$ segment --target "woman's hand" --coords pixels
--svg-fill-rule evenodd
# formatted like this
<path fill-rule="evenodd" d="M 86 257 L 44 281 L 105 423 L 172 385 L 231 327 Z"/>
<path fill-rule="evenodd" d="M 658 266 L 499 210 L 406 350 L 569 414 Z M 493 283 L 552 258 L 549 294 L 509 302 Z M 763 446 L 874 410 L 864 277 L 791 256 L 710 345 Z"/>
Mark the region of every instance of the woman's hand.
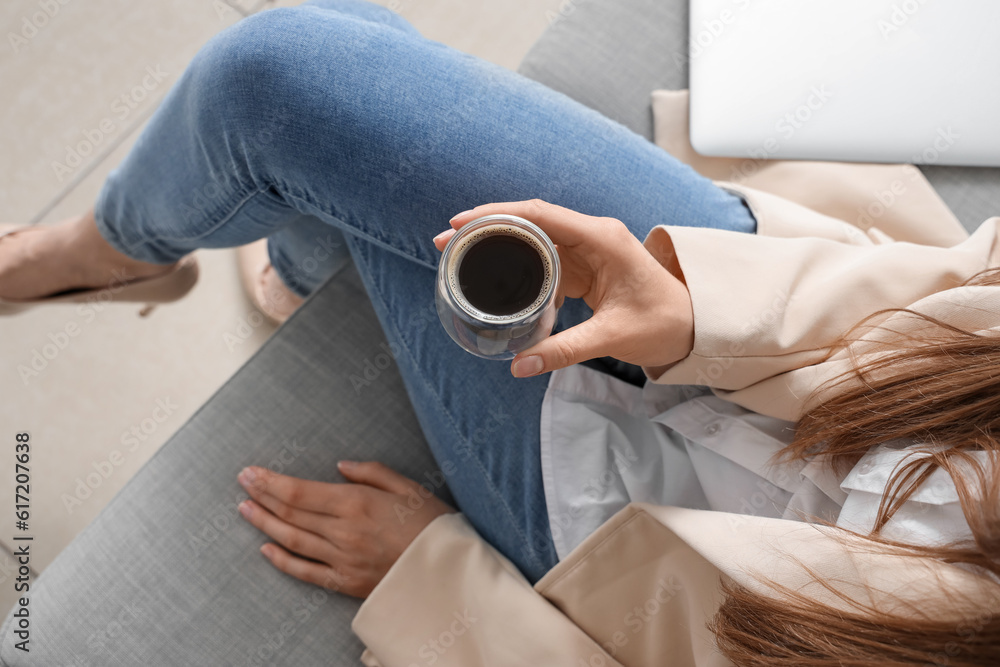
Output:
<path fill-rule="evenodd" d="M 261 551 L 276 568 L 301 580 L 361 598 L 367 597 L 417 535 L 436 517 L 456 511 L 417 483 L 376 462 L 341 462 L 337 467 L 351 483 L 339 484 L 305 480 L 278 474 L 261 467 L 246 467 L 237 478 L 252 498 L 240 504 L 240 513 L 253 525 L 276 541 L 261 546 Z"/>
<path fill-rule="evenodd" d="M 534 223 L 544 231 L 557 246 L 562 272 L 557 301 L 565 297 L 582 298 L 595 313 L 589 320 L 548 338 L 518 355 L 512 362 L 511 372 L 517 377 L 527 377 L 569 366 L 591 358 L 607 356 L 638 365 L 656 367 L 666 366 L 687 357 L 693 347 L 694 327 L 691 300 L 678 266 L 671 267 L 672 274 L 654 258 L 619 220 L 589 216 L 538 200 L 489 204 L 461 213 L 450 221 L 455 230 L 481 216 L 504 213 L 520 216 Z M 448 230 L 434 239 L 437 249 L 442 250 L 455 231 Z"/>

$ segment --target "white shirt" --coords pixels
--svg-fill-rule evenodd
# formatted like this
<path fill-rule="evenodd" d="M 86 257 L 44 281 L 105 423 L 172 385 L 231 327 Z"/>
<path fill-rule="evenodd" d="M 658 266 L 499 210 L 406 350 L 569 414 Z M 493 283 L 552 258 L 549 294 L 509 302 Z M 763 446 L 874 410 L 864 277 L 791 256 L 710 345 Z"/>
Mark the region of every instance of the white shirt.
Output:
<path fill-rule="evenodd" d="M 771 458 L 792 440 L 794 424 L 751 412 L 719 398 L 703 387 L 662 385 L 649 382 L 640 388 L 579 364 L 552 373 L 541 411 L 541 464 L 550 525 L 559 559 L 566 557 L 587 535 L 631 501 L 797 520 L 822 519 L 864 534 L 871 531 L 887 482 L 896 466 L 911 456 L 926 456 L 926 449 L 889 444 L 872 449 L 843 479 L 817 461 L 774 465 Z M 914 544 L 939 544 L 972 537 L 951 479 L 945 471 L 937 469 L 893 517 L 881 532 L 885 537 Z"/>

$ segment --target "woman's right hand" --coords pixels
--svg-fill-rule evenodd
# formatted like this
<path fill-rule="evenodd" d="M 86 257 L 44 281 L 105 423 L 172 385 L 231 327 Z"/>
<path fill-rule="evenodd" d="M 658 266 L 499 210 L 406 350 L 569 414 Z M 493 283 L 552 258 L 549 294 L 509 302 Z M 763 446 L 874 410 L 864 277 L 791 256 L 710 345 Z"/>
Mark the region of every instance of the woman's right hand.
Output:
<path fill-rule="evenodd" d="M 607 356 L 640 366 L 661 367 L 675 363 L 688 355 L 693 347 L 694 323 L 690 296 L 678 265 L 668 269 L 660 264 L 620 220 L 590 216 L 538 200 L 487 204 L 459 214 L 451 220 L 452 228 L 433 239 L 437 248 L 442 251 L 454 232 L 474 219 L 491 214 L 511 214 L 527 219 L 542 229 L 557 246 L 562 272 L 557 303 L 565 297 L 582 298 L 595 313 L 590 319 L 546 339 L 514 357 L 511 369 L 515 377 L 526 377 L 563 368 L 588 359 Z"/>

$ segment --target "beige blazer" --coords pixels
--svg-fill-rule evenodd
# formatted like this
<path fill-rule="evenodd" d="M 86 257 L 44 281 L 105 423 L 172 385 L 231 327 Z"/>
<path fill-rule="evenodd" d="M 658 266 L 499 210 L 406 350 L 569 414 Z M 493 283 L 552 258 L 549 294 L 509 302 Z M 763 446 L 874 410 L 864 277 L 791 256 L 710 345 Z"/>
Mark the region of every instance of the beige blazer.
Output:
<path fill-rule="evenodd" d="M 367 646 L 362 662 L 387 667 L 505 665 L 559 666 L 726 665 L 706 627 L 721 601 L 720 580 L 725 577 L 757 591 L 768 592 L 761 578 L 787 585 L 831 605 L 844 604 L 829 590 L 814 583 L 810 570 L 853 599 L 889 604 L 888 599 L 933 604 L 940 587 L 984 597 L 978 577 L 948 564 L 870 553 L 862 541 L 834 537 L 834 530 L 798 522 L 634 503 L 617 514 L 532 587 L 508 560 L 482 540 L 462 515 L 440 516 L 419 535 L 359 610 L 352 627 Z M 989 219 L 970 238 L 915 167 L 706 159 L 694 153 L 687 140 L 687 92 L 654 92 L 657 144 L 746 199 L 758 221 L 758 235 L 664 226 L 652 230 L 644 244 L 663 264 L 676 255 L 691 291 L 695 314 L 695 346 L 689 357 L 667 369 L 645 369 L 653 382 L 709 384 L 721 396 L 757 412 L 797 420 L 811 391 L 849 366 L 846 353 L 826 358 L 831 342 L 864 317 L 881 309 L 910 307 L 975 331 L 1000 327 L 1000 288 L 956 286 L 982 269 L 1000 264 L 997 236 L 1000 218 Z M 917 326 L 912 319 L 887 314 L 878 321 L 904 331 Z M 860 355 L 881 334 L 870 330 L 851 348 Z M 981 600 L 997 608 L 1000 600 Z"/>

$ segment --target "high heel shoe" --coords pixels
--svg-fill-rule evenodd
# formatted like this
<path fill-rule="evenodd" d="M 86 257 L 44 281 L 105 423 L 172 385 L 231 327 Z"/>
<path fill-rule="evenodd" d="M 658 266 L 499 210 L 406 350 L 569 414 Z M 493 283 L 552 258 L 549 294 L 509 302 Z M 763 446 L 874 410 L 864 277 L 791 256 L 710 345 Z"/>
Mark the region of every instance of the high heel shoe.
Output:
<path fill-rule="evenodd" d="M 57 304 L 110 303 L 133 303 L 144 304 L 139 313 L 140 317 L 147 317 L 158 304 L 176 301 L 186 295 L 197 283 L 199 272 L 197 259 L 190 255 L 181 259 L 162 275 L 133 280 L 114 279 L 106 287 L 68 290 L 44 297 L 22 300 L 0 299 L 0 316 L 14 315 L 40 305 Z M 0 225 L 0 238 L 32 228 L 22 225 Z"/>

